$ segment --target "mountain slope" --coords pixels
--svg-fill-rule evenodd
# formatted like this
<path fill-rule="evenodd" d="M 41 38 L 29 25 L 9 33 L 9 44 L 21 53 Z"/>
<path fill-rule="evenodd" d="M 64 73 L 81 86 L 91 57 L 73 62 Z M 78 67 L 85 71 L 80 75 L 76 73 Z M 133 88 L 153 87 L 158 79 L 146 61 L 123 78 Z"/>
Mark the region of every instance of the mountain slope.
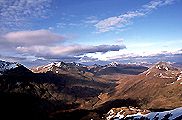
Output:
<path fill-rule="evenodd" d="M 0 77 L 0 96 L 3 96 L 3 99 L 0 100 L 0 103 L 5 103 L 5 108 L 8 104 L 13 103 L 17 104 L 22 105 L 20 102 L 13 102 L 13 100 L 25 99 L 29 98 L 30 99 L 36 100 L 38 104 L 35 106 L 38 113 L 39 112 L 44 113 L 49 118 L 52 113 L 63 112 L 70 112 L 74 110 L 81 109 L 92 109 L 92 106 L 99 100 L 98 96 L 102 93 L 107 92 L 114 88 L 115 84 L 113 83 L 108 83 L 101 79 L 103 78 L 92 77 L 82 74 L 78 71 L 74 72 L 75 68 L 68 68 L 67 66 L 64 68 L 67 73 L 65 74 L 59 74 L 55 72 L 57 68 L 53 66 L 53 71 L 49 71 L 41 73 L 34 73 L 22 65 L 19 65 L 18 67 L 5 71 Z M 18 107 L 14 109 L 23 113 L 22 108 L 23 110 L 23 105 L 20 111 Z M 13 109 L 10 105 L 9 109 Z M 19 118 L 16 114 L 15 117 Z M 9 98 L 14 98 L 10 100 Z M 26 105 L 28 106 L 28 102 Z M 28 114 L 31 115 L 31 113 Z M 31 102 L 33 101 L 28 101 Z M 32 104 L 34 103 L 29 103 Z"/>
<path fill-rule="evenodd" d="M 109 96 L 107 100 L 109 101 L 117 99 L 130 99 L 139 100 L 142 107 L 148 109 L 158 109 L 162 108 L 171 109 L 173 108 L 182 106 L 182 86 L 181 81 L 182 83 L 181 76 L 181 72 L 179 69 L 175 68 L 168 63 L 160 62 L 141 74 L 132 76 L 121 76 L 119 80 L 115 83 L 119 84 L 116 86 L 114 91 L 110 91 Z M 97 105 L 103 104 L 105 101 L 100 100 L 100 103 Z"/>

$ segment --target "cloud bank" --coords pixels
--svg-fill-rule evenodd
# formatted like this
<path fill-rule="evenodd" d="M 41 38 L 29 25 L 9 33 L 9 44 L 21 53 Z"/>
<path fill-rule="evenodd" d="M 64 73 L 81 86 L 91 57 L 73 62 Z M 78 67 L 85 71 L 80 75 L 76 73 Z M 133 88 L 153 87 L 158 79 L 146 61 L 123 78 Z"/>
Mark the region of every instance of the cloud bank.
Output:
<path fill-rule="evenodd" d="M 6 42 L 10 44 L 14 44 L 16 46 L 23 46 L 40 45 L 49 45 L 53 44 L 57 42 L 61 42 L 66 38 L 61 35 L 54 33 L 51 32 L 47 30 L 37 30 L 33 31 L 25 31 L 11 32 L 1 36 L 1 41 L 4 41 L 4 43 Z"/>
<path fill-rule="evenodd" d="M 59 46 L 38 46 L 22 47 L 17 47 L 17 49 L 16 50 L 20 52 L 29 53 L 38 57 L 42 57 L 47 58 L 63 56 L 78 56 L 83 55 L 89 53 L 94 53 L 98 52 L 105 53 L 111 51 L 118 51 L 127 47 L 123 45 L 103 45 L 93 46 L 77 45 L 71 45 L 63 46 L 65 45 L 61 45 Z"/>
<path fill-rule="evenodd" d="M 181 60 L 182 58 L 182 51 L 180 50 L 176 50 L 178 51 L 170 52 L 166 51 L 162 51 L 159 53 L 148 55 L 143 56 L 139 55 L 131 54 L 133 53 L 129 54 L 125 54 L 112 57 L 108 58 L 108 61 L 115 61 L 123 63 L 133 63 L 142 64 L 144 63 L 151 64 L 155 63 L 159 61 L 163 61 L 170 62 L 178 64 L 182 64 Z"/>
<path fill-rule="evenodd" d="M 34 31 L 26 31 L 10 32 L 3 35 L 0 35 L 0 46 L 1 50 L 8 51 L 12 52 L 11 51 L 15 52 L 17 48 L 21 47 L 25 47 L 30 46 L 28 47 L 37 46 L 52 46 L 58 43 L 60 43 L 64 42 L 67 38 L 65 36 L 55 33 L 52 32 L 47 30 L 36 30 Z"/>
<path fill-rule="evenodd" d="M 94 45 L 96 46 L 91 45 L 71 44 L 67 43 L 66 45 L 63 43 L 67 42 L 69 37 L 61 35 L 61 34 L 54 33 L 48 30 L 36 30 L 34 31 L 26 31 L 10 32 L 3 35 L 0 35 L 0 42 L 1 52 L 4 51 L 9 54 L 14 56 L 12 57 L 7 57 L 5 53 L 5 55 L 1 55 L 1 58 L 11 58 L 15 60 L 17 60 L 20 58 L 25 58 L 35 60 L 40 58 L 45 60 L 54 60 L 73 61 L 77 61 L 82 58 L 79 56 L 85 55 L 89 53 L 97 53 L 97 52 L 101 53 L 105 53 L 111 51 L 118 51 L 127 47 L 123 44 L 119 45 Z M 18 55 L 17 59 L 14 58 Z"/>

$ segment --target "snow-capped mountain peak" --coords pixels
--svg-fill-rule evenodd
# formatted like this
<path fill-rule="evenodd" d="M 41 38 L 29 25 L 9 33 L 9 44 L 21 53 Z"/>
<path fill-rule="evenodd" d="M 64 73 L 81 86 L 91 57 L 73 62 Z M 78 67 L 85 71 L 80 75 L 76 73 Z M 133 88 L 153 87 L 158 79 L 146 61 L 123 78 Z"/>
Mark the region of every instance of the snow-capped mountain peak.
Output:
<path fill-rule="evenodd" d="M 55 71 L 55 73 L 61 73 L 58 71 L 62 70 L 60 71 L 68 71 L 66 72 L 71 71 L 75 71 L 80 70 L 78 69 L 85 67 L 81 64 L 73 62 L 71 63 L 66 63 L 62 61 L 60 62 L 53 62 L 49 64 L 41 66 L 35 67 L 31 69 L 33 72 L 44 72 L 53 71 L 51 72 Z"/>
<path fill-rule="evenodd" d="M 108 64 L 108 67 L 116 67 L 120 64 L 117 62 L 112 62 Z"/>
<path fill-rule="evenodd" d="M 173 67 L 172 67 L 171 63 L 167 62 L 159 62 L 154 66 L 156 69 L 168 71 L 169 70 L 173 70 L 175 68 Z"/>
<path fill-rule="evenodd" d="M 66 65 L 66 63 L 62 62 L 53 62 L 49 64 L 48 64 L 42 67 L 45 68 L 52 68 L 53 66 L 60 67 L 64 65 Z"/>
<path fill-rule="evenodd" d="M 171 63 L 167 62 L 159 62 L 157 63 L 151 67 L 146 71 L 142 74 L 145 74 L 147 76 L 151 76 L 160 78 L 165 79 L 176 79 L 177 76 L 179 76 L 180 70 L 177 68 L 173 67 L 173 65 Z M 180 80 L 180 77 L 179 78 Z"/>
<path fill-rule="evenodd" d="M 1 73 L 8 70 L 13 69 L 21 65 L 15 62 L 10 62 L 0 61 L 0 73 Z"/>

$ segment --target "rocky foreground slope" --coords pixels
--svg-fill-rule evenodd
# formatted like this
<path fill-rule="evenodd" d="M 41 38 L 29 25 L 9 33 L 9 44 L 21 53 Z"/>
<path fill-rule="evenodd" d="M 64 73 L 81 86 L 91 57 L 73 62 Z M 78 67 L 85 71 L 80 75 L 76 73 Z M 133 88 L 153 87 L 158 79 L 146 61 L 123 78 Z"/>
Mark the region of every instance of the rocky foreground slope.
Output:
<path fill-rule="evenodd" d="M 171 110 L 166 111 L 162 112 L 152 112 L 148 110 L 143 110 L 136 108 L 132 107 L 126 108 L 128 107 L 122 107 L 120 108 L 112 108 L 106 115 L 106 119 L 109 120 L 182 120 L 182 107 Z"/>

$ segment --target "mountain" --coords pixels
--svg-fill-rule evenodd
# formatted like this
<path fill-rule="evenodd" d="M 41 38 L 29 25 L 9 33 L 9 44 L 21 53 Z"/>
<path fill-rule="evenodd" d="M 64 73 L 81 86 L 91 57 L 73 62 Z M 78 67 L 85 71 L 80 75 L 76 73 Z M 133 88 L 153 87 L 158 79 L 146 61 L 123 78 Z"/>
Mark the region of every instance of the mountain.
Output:
<path fill-rule="evenodd" d="M 86 66 L 82 65 L 83 64 L 78 64 L 73 62 L 73 63 L 57 62 L 53 62 L 55 63 L 49 63 L 51 64 L 35 67 L 34 66 L 31 70 L 33 71 L 31 72 L 38 73 L 44 73 L 51 72 L 55 74 L 67 75 L 76 77 L 80 78 L 78 77 L 84 77 L 84 74 L 88 71 Z"/>
<path fill-rule="evenodd" d="M 169 109 L 180 107 L 182 104 L 182 92 L 181 94 L 182 88 L 181 86 L 182 82 L 182 78 L 181 80 L 182 73 L 180 69 L 174 67 L 170 64 L 165 62 L 160 62 L 154 65 L 146 71 L 138 75 L 128 75 L 124 76 L 122 75 L 118 76 L 117 80 L 119 80 L 116 82 L 117 86 L 115 87 L 114 91 L 110 91 L 109 95 L 108 96 L 107 101 L 112 101 L 120 99 L 128 99 L 137 100 L 140 104 L 141 107 L 147 109 L 164 109 L 162 108 Z M 97 105 L 99 106 L 106 102 L 105 100 L 100 100 Z M 109 78 L 109 76 L 106 77 Z"/>
<path fill-rule="evenodd" d="M 0 77 L 0 111 L 3 117 L 7 117 L 12 116 L 18 119 L 32 119 L 45 120 L 43 119 L 53 120 L 57 119 L 64 120 L 71 120 L 74 116 L 74 120 L 107 119 L 107 114 L 111 109 L 131 106 L 140 108 L 140 110 L 145 109 L 145 112 L 149 110 L 153 112 L 169 109 L 173 109 L 181 107 L 182 95 L 182 74 L 181 70 L 173 66 L 173 64 L 164 62 L 159 62 L 149 68 L 138 65 L 113 63 L 102 66 L 100 65 L 94 65 L 90 66 L 74 63 L 56 62 L 50 64 L 32 68 L 31 70 L 22 65 L 15 63 L 9 63 L 9 66 L 14 65 L 18 65 L 15 67 L 3 67 L 3 73 Z M 4 66 L 8 62 L 2 62 Z M 5 114 L 9 114 L 9 116 L 5 116 Z"/>
<path fill-rule="evenodd" d="M 32 71 L 37 73 L 41 73 L 51 71 L 58 74 L 73 74 L 71 73 L 78 74 L 90 74 L 91 76 L 95 75 L 96 76 L 112 74 L 118 73 L 121 74 L 130 74 L 134 75 L 139 74 L 143 72 L 149 68 L 143 66 L 131 64 L 120 64 L 116 62 L 113 62 L 109 64 L 103 66 L 95 64 L 91 66 L 84 65 L 75 63 L 69 63 L 59 62 L 55 62 L 47 65 L 36 67 L 32 68 Z"/>
<path fill-rule="evenodd" d="M 115 87 L 115 84 L 110 82 L 106 82 L 107 80 L 100 78 L 91 76 L 88 74 L 82 73 L 81 69 L 77 69 L 81 65 L 73 63 L 65 63 L 61 62 L 40 67 L 41 68 L 37 69 L 42 71 L 36 73 L 21 65 L 17 67 L 6 70 L 0 77 L 0 96 L 4 99 L 0 99 L 0 105 L 2 106 L 0 109 L 1 113 L 13 115 L 15 114 L 14 118 L 21 119 L 27 119 L 27 117 L 19 116 L 19 113 L 23 113 L 31 119 L 41 119 L 41 120 L 45 117 L 50 119 L 50 115 L 58 113 L 65 113 L 81 109 L 88 109 L 86 110 L 92 109 L 92 106 L 99 100 L 98 96 L 103 93 L 105 93 L 109 91 Z M 7 107 L 11 111 L 4 111 Z M 24 99 L 28 103 L 23 104 Z"/>
<path fill-rule="evenodd" d="M 133 64 L 122 64 L 115 62 L 113 62 L 109 64 L 101 67 L 100 69 L 96 71 L 96 75 L 107 75 L 119 73 L 120 74 L 132 75 L 136 75 L 141 73 L 147 70 L 149 68 L 144 66 Z"/>
<path fill-rule="evenodd" d="M 15 62 L 9 62 L 1 61 L 0 59 L 0 75 L 4 73 L 2 72 L 6 72 L 5 71 L 13 69 L 21 65 Z"/>

